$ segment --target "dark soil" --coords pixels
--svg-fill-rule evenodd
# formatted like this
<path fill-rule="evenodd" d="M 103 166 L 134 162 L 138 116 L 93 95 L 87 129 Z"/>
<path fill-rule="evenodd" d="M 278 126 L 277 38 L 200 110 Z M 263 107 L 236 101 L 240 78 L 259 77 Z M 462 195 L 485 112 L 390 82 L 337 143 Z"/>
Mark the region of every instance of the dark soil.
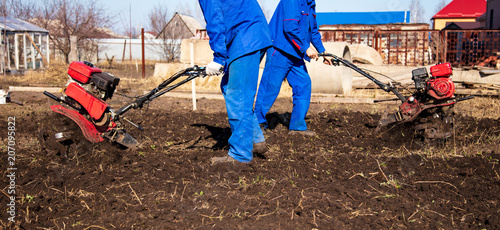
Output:
<path fill-rule="evenodd" d="M 268 119 L 274 123 L 266 135 L 269 152 L 249 164 L 231 164 L 211 165 L 210 157 L 226 155 L 230 132 L 223 100 L 198 99 L 198 111 L 191 112 L 191 100 L 162 97 L 152 102 L 149 110 L 131 111 L 128 117 L 146 129 L 142 132 L 125 123 L 130 134 L 143 144 L 138 150 L 124 150 L 105 142 L 92 145 L 76 135 L 75 142 L 68 151 L 43 148 L 38 139 L 39 130 L 63 126 L 78 133 L 79 129 L 68 119 L 51 111 L 49 107 L 54 102 L 39 93 L 15 93 L 11 96 L 15 99 L 25 101 L 25 106 L 2 105 L 0 129 L 2 133 L 1 161 L 3 190 L 0 201 L 4 210 L 9 209 L 7 142 L 7 117 L 15 117 L 16 139 L 15 222 L 8 221 L 10 215 L 4 211 L 0 213 L 0 225 L 5 229 L 277 229 L 500 229 L 500 217 L 499 134 L 500 120 L 455 116 L 455 136 L 444 142 L 425 143 L 414 137 L 411 124 L 396 125 L 375 133 L 375 128 L 382 111 L 375 110 L 373 105 L 343 105 L 313 104 L 308 115 L 308 127 L 317 133 L 316 137 L 289 136 L 280 119 L 291 110 L 292 105 L 289 99 L 279 99 Z"/>

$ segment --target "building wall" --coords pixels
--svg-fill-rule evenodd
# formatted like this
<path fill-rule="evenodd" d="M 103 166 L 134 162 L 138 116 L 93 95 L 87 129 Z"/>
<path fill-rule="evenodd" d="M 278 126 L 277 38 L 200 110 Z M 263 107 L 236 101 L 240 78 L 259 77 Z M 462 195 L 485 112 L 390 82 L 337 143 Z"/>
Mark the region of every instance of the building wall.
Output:
<path fill-rule="evenodd" d="M 118 62 L 125 61 L 130 61 L 130 57 L 134 61 L 142 59 L 142 43 L 141 39 L 100 39 L 96 41 L 98 46 L 98 51 L 97 56 L 90 59 L 94 62 L 97 62 L 102 60 L 106 60 L 106 55 L 108 59 L 114 57 L 114 61 Z M 166 61 L 164 57 L 162 47 L 163 41 L 158 39 L 145 39 L 145 60 L 156 61 Z M 180 51 L 180 40 L 171 40 L 172 44 L 179 47 Z"/>
<path fill-rule="evenodd" d="M 443 19 L 435 19 L 434 22 L 434 29 L 436 30 L 440 30 L 446 27 L 446 23 L 449 22 L 476 22 L 476 19 L 474 18 L 447 18 Z"/>
<path fill-rule="evenodd" d="M 500 29 L 500 0 L 488 0 L 487 2 L 486 21 L 486 29 Z"/>
<path fill-rule="evenodd" d="M 170 21 L 159 36 L 159 38 L 174 39 L 188 39 L 194 37 L 194 35 L 190 30 L 182 19 L 177 13 L 174 18 Z"/>

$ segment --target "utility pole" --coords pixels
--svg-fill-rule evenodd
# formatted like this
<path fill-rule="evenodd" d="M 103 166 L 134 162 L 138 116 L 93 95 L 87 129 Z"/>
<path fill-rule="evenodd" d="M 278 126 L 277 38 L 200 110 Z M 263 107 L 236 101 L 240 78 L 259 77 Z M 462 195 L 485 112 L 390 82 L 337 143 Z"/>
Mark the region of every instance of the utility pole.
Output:
<path fill-rule="evenodd" d="M 145 45 L 144 41 L 145 37 L 144 39 L 145 34 L 144 32 L 144 28 L 141 28 L 141 32 L 142 52 L 142 78 L 145 79 Z"/>
<path fill-rule="evenodd" d="M 130 59 L 130 75 L 131 73 L 130 77 L 134 76 L 133 75 L 132 58 L 132 43 L 131 41 L 132 37 L 132 33 L 131 16 L 131 3 L 129 6 L 129 17 L 130 23 L 129 21 L 130 30 L 129 43 Z"/>

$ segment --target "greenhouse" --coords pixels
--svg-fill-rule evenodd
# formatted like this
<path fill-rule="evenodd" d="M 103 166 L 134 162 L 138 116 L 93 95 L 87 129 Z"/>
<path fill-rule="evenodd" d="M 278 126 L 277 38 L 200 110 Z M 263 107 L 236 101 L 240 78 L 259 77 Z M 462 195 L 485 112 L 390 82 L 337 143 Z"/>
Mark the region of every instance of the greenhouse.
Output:
<path fill-rule="evenodd" d="M 22 71 L 30 69 L 39 69 L 49 64 L 49 31 L 39 27 L 31 23 L 12 17 L 0 17 L 0 42 L 0 72 L 5 73 Z"/>

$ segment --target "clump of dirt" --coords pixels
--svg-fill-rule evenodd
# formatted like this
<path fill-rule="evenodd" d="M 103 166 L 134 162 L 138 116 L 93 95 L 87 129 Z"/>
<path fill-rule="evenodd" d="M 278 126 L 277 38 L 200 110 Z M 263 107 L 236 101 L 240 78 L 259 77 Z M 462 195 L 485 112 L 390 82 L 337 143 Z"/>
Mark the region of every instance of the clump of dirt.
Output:
<path fill-rule="evenodd" d="M 198 111 L 191 111 L 191 100 L 162 97 L 153 102 L 148 111 L 131 111 L 126 117 L 144 127 L 146 131 L 140 131 L 128 124 L 124 124 L 129 133 L 143 144 L 138 150 L 122 150 L 108 143 L 90 144 L 82 140 L 68 149 L 51 151 L 39 143 L 38 133 L 44 127 L 66 127 L 78 133 L 78 128 L 50 110 L 51 101 L 40 96 L 24 94 L 25 106 L 8 105 L 1 113 L 3 117 L 15 116 L 17 146 L 16 223 L 9 222 L 6 211 L 0 214 L 1 225 L 5 228 L 33 229 L 38 228 L 111 229 L 115 228 L 162 229 L 247 229 L 256 227 L 260 229 L 417 229 L 500 229 L 498 194 L 500 190 L 499 164 L 500 152 L 498 143 L 500 120 L 456 115 L 455 120 L 455 135 L 446 141 L 429 144 L 414 137 L 411 124 L 395 125 L 376 132 L 376 124 L 382 113 L 374 112 L 372 105 L 339 105 L 334 107 L 323 104 L 313 104 L 308 115 L 307 126 L 318 134 L 314 137 L 289 135 L 284 122 L 292 107 L 290 100 L 278 100 L 269 117 L 273 124 L 265 134 L 269 151 L 249 164 L 231 164 L 211 165 L 210 157 L 227 155 L 227 143 L 230 133 L 223 101 L 198 99 Z M 6 137 L 2 136 L 2 150 L 1 161 L 3 172 L 7 173 Z M 6 195 L 0 197 L 0 203 L 6 205 L 10 199 Z M 1 122 L 0 129 L 6 130 L 7 122 Z"/>

